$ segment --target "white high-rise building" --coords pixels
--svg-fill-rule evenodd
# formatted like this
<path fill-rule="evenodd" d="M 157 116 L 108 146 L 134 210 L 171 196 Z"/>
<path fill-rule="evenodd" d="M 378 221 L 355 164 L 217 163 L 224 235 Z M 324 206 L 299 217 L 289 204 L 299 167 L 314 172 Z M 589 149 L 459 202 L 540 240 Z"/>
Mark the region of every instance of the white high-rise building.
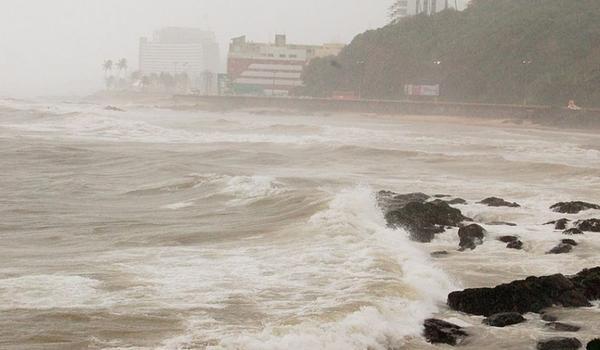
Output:
<path fill-rule="evenodd" d="M 213 93 L 216 88 L 216 77 L 220 66 L 219 48 L 214 33 L 194 28 L 187 28 L 169 27 L 155 32 L 153 40 L 145 38 L 140 38 L 139 59 L 139 69 L 142 75 L 148 75 L 166 73 L 175 75 L 184 73 L 188 75 L 194 88 L 204 93 Z"/>

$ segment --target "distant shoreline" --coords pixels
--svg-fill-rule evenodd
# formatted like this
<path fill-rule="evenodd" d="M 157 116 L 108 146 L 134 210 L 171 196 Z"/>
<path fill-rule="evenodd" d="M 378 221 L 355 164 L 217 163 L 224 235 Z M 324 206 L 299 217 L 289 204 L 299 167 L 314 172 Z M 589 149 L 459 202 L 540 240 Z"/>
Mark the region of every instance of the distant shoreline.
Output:
<path fill-rule="evenodd" d="M 441 117 L 451 117 L 509 121 L 518 124 L 527 124 L 564 129 L 581 130 L 600 129 L 600 109 L 584 109 L 575 111 L 564 108 L 545 106 L 534 106 L 445 102 L 372 100 L 347 100 L 300 98 L 284 98 L 233 96 L 216 96 L 174 95 L 173 100 L 175 109 L 236 110 L 260 109 L 265 111 L 271 110 L 305 112 L 354 113 L 382 115 Z"/>

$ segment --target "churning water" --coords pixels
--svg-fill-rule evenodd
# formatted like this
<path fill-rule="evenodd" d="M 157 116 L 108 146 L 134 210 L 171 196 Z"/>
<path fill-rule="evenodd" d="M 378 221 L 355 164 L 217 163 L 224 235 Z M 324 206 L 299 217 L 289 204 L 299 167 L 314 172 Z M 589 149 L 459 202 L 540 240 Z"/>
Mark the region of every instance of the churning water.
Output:
<path fill-rule="evenodd" d="M 460 119 L 435 120 L 384 116 L 215 113 L 130 106 L 126 112 L 106 111 L 97 105 L 0 100 L 0 349 L 278 349 L 376 350 L 429 348 L 419 336 L 422 320 L 436 313 L 448 313 L 443 307 L 447 293 L 458 288 L 493 284 L 532 274 L 571 272 L 599 264 L 600 239 L 589 234 L 579 250 L 567 256 L 549 257 L 543 254 L 560 236 L 538 225 L 557 216 L 546 209 L 555 201 L 572 199 L 596 201 L 600 198 L 600 138 L 596 135 L 539 130 L 485 123 L 473 126 Z M 411 242 L 403 231 L 388 230 L 374 195 L 382 189 L 404 192 L 448 193 L 475 201 L 495 194 L 522 203 L 521 210 L 492 209 L 473 204 L 461 208 L 465 214 L 483 222 L 503 220 L 519 222 L 519 235 L 527 241 L 525 252 L 510 252 L 493 241 L 474 251 L 436 262 L 428 256 L 431 251 L 457 248 L 456 231 L 440 235 L 430 246 Z M 496 234 L 515 234 L 516 227 L 497 227 Z M 504 338 L 503 334 L 488 334 L 487 341 Z"/>

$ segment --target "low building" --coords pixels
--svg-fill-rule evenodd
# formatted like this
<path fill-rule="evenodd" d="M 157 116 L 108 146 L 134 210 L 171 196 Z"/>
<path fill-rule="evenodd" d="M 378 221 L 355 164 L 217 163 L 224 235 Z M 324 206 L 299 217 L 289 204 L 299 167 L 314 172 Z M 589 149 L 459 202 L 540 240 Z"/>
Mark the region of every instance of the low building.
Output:
<path fill-rule="evenodd" d="M 191 88 L 205 94 L 215 93 L 217 88 L 217 76 L 220 61 L 219 48 L 214 33 L 194 28 L 187 28 L 169 27 L 155 32 L 153 40 L 145 38 L 140 38 L 139 57 L 139 69 L 141 74 L 145 76 L 168 74 L 175 76 L 185 73 L 189 77 Z"/>
<path fill-rule="evenodd" d="M 274 43 L 256 43 L 247 41 L 245 36 L 232 39 L 229 50 L 227 68 L 231 92 L 235 94 L 250 95 L 283 96 L 289 96 L 294 89 L 303 85 L 302 78 L 303 71 L 308 62 L 317 57 L 323 57 L 338 54 L 344 46 L 343 44 L 305 45 L 288 44 L 285 35 L 277 35 Z"/>

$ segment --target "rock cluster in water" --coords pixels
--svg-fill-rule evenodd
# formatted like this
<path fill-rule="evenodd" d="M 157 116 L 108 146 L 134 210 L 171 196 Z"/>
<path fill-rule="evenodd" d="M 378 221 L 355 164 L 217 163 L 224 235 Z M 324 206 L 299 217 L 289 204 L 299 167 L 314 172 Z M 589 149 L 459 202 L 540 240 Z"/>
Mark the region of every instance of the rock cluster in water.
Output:
<path fill-rule="evenodd" d="M 587 210 L 594 209 L 600 210 L 600 205 L 579 201 L 574 201 L 572 202 L 561 202 L 553 205 L 549 208 L 556 212 L 568 214 L 577 214 L 583 211 Z"/>

